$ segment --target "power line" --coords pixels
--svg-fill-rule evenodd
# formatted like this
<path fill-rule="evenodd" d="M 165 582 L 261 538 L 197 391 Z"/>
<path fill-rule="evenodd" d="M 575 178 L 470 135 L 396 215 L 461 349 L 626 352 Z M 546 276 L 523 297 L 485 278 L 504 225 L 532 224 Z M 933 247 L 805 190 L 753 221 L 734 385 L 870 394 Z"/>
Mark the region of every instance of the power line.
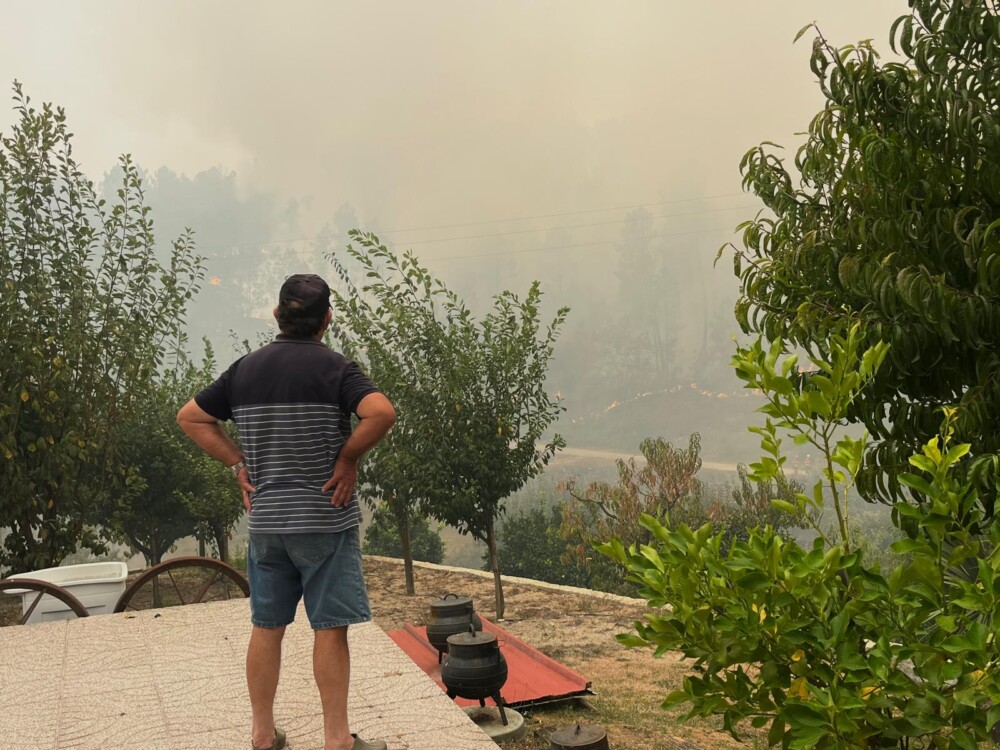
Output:
<path fill-rule="evenodd" d="M 568 230 L 628 223 L 636 219 L 625 218 L 617 220 L 590 223 L 581 225 L 554 226 L 532 229 L 515 230 L 477 235 L 407 241 L 398 239 L 394 244 L 407 246 L 476 239 L 480 239 L 560 230 Z M 237 243 L 221 243 L 198 246 L 198 249 L 225 248 L 232 248 L 274 244 L 286 244 L 319 239 L 324 235 L 315 235 L 305 237 L 256 241 Z M 757 207 L 755 203 L 729 207 L 654 215 L 648 218 L 658 219 L 710 214 L 738 210 L 747 210 Z M 453 227 L 472 226 L 478 224 L 495 223 L 505 221 L 516 221 L 520 219 L 505 220 L 451 225 Z M 591 211 L 578 213 L 595 213 L 599 211 L 621 210 L 643 206 L 634 206 L 612 209 L 596 209 Z M 416 230 L 379 230 L 379 235 Z M 540 216 L 530 218 L 548 218 Z"/>
<path fill-rule="evenodd" d="M 382 234 L 388 234 L 412 231 L 424 231 L 484 225 L 488 224 L 553 218 L 622 210 L 699 201 L 732 197 L 745 195 L 741 192 L 672 200 L 607 208 L 602 208 L 560 213 L 503 219 L 497 219 L 446 225 L 442 225 L 391 230 L 383 230 Z"/>
<path fill-rule="evenodd" d="M 619 238 L 592 242 L 517 250 L 500 251 L 477 254 L 463 254 L 446 256 L 424 257 L 419 258 L 420 262 L 427 263 L 442 261 L 459 260 L 534 253 L 556 251 L 579 248 L 601 246 L 619 242 Z M 735 232 L 734 227 L 715 227 L 674 233 L 661 233 L 632 238 L 635 242 L 656 239 L 724 232 Z M 249 275 L 234 273 L 226 273 L 227 278 L 249 278 Z"/>
<path fill-rule="evenodd" d="M 467 236 L 413 241 L 401 241 L 397 244 L 406 245 L 417 245 L 453 241 L 479 239 L 558 230 L 565 230 L 603 226 L 625 223 L 636 220 L 627 218 L 623 219 L 579 225 L 549 227 L 538 229 L 514 230 L 506 232 Z M 754 207 L 753 203 L 725 208 L 657 215 L 647 218 L 656 219 L 709 214 L 735 210 L 746 210 Z"/>
<path fill-rule="evenodd" d="M 616 239 L 559 246 L 537 248 L 521 250 L 501 251 L 478 254 L 469 254 L 419 258 L 423 262 L 429 262 L 443 260 L 466 259 L 472 259 L 504 255 L 513 255 L 558 250 L 605 245 L 620 241 Z M 713 233 L 726 231 L 735 232 L 733 227 L 717 227 L 715 228 L 696 230 L 674 233 L 663 233 L 634 238 L 635 241 Z"/>

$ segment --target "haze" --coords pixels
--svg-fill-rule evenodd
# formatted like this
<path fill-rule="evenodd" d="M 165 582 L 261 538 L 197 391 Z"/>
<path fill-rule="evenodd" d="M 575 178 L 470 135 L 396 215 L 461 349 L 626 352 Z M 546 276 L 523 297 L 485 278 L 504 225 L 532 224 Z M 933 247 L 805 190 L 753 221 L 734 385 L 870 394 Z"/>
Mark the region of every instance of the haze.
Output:
<path fill-rule="evenodd" d="M 126 151 L 151 175 L 149 195 L 162 242 L 191 225 L 217 285 L 207 285 L 192 312 L 192 331 L 218 337 L 220 326 L 251 334 L 273 302 L 275 279 L 317 263 L 316 247 L 341 243 L 349 224 L 378 231 L 400 250 L 411 248 L 453 287 L 475 303 L 504 287 L 522 289 L 539 277 L 551 303 L 574 308 L 553 369 L 553 386 L 568 398 L 564 433 L 589 423 L 579 439 L 595 447 L 630 451 L 652 431 L 679 441 L 693 428 L 707 434 L 704 455 L 736 460 L 744 444 L 728 440 L 736 422 L 753 421 L 751 402 L 714 411 L 703 404 L 738 390 L 727 366 L 736 327 L 731 314 L 736 287 L 728 262 L 711 263 L 735 225 L 758 210 L 752 197 L 741 194 L 738 165 L 743 152 L 765 139 L 786 145 L 790 158 L 821 99 L 808 67 L 811 34 L 793 46 L 795 31 L 813 19 L 837 46 L 870 37 L 886 55 L 889 24 L 908 9 L 904 0 L 717 2 L 464 2 L 330 4 L 325 2 L 9 3 L 0 33 L 0 81 L 20 80 L 35 102 L 51 101 L 67 108 L 79 161 L 98 182 Z M 642 409 L 645 419 L 608 422 L 606 409 L 672 390 L 686 397 Z M 710 423 L 717 411 L 735 421 Z M 7 107 L 0 130 L 13 119 Z"/>

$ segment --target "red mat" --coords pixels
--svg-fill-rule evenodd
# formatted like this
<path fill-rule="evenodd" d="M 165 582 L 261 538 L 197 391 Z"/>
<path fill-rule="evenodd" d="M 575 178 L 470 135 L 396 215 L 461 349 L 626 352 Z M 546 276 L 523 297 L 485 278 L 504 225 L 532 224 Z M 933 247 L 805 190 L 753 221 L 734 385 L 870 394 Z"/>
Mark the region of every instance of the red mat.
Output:
<path fill-rule="evenodd" d="M 576 696 L 594 694 L 589 690 L 591 683 L 585 677 L 550 658 L 496 625 L 483 618 L 484 631 L 495 633 L 508 666 L 508 679 L 500 691 L 505 703 L 514 707 L 561 700 Z M 426 638 L 426 628 L 407 625 L 403 628 L 391 631 L 387 634 L 404 652 L 444 690 L 437 651 Z M 456 703 L 462 706 L 478 706 L 478 701 L 456 697 Z"/>

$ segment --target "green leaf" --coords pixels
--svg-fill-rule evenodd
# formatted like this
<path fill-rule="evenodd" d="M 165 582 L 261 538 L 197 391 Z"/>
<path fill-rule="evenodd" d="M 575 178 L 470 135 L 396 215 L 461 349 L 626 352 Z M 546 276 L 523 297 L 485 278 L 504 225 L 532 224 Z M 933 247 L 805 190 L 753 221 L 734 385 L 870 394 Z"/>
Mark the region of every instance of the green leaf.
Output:
<path fill-rule="evenodd" d="M 828 721 L 826 717 L 810 705 L 804 703 L 794 702 L 790 702 L 785 704 L 782 710 L 783 717 L 793 726 L 804 727 L 821 728 L 828 729 Z"/>
<path fill-rule="evenodd" d="M 809 29 L 815 27 L 815 22 L 811 22 L 800 29 L 796 34 L 793 40 L 793 44 L 799 40 Z"/>
<path fill-rule="evenodd" d="M 771 502 L 772 507 L 778 510 L 793 514 L 798 514 L 798 508 L 790 502 L 778 499 L 772 499 Z"/>
<path fill-rule="evenodd" d="M 774 717 L 774 719 L 769 729 L 767 737 L 768 745 L 772 747 L 781 743 L 783 738 L 785 735 L 785 725 L 784 721 L 780 715 Z"/>
<path fill-rule="evenodd" d="M 636 635 L 626 634 L 620 634 L 615 637 L 617 641 L 627 648 L 634 648 L 647 647 L 650 645 L 648 641 Z"/>

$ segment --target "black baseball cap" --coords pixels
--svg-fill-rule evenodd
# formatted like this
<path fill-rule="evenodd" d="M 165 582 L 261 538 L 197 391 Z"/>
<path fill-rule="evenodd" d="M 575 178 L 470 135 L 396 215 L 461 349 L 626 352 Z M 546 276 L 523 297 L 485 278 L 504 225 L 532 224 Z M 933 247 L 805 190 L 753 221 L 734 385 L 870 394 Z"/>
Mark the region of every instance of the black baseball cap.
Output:
<path fill-rule="evenodd" d="M 326 310 L 331 308 L 330 299 L 331 292 L 327 283 L 320 276 L 313 274 L 297 274 L 288 277 L 283 283 L 279 292 L 279 305 L 294 310 L 299 310 L 306 314 L 323 314 Z"/>

